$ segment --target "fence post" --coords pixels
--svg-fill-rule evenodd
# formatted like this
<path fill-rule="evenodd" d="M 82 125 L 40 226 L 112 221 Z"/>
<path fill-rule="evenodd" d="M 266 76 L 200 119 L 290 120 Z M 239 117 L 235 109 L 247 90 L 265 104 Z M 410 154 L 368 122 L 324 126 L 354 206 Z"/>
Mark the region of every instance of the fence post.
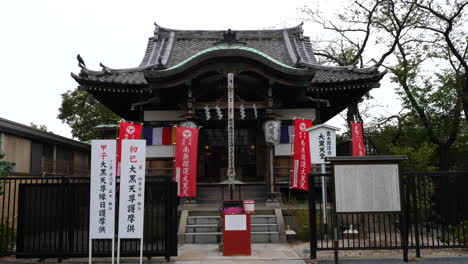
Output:
<path fill-rule="evenodd" d="M 405 181 L 403 176 L 400 173 L 400 185 L 403 185 L 400 188 L 402 192 L 400 197 L 402 201 L 401 214 L 401 241 L 403 252 L 403 258 L 404 262 L 408 262 L 409 261 L 408 256 L 408 245 L 409 227 L 408 229 L 409 221 L 409 193 L 407 181 Z"/>
<path fill-rule="evenodd" d="M 415 177 L 417 177 L 416 175 L 412 174 L 411 174 L 407 176 L 410 177 L 409 181 L 411 186 L 412 202 L 412 207 L 414 220 L 413 224 L 415 232 L 416 253 L 416 257 L 420 258 L 421 257 L 420 250 L 420 243 L 419 238 L 420 240 L 419 231 L 419 209 L 417 206 L 417 191 Z"/>
<path fill-rule="evenodd" d="M 313 189 L 314 183 L 314 175 L 310 173 L 308 178 L 309 184 L 308 196 L 309 204 L 309 218 L 310 250 L 310 258 L 312 259 L 316 259 L 317 257 L 317 241 L 316 226 L 317 228 L 316 221 L 316 208 L 315 193 Z"/>

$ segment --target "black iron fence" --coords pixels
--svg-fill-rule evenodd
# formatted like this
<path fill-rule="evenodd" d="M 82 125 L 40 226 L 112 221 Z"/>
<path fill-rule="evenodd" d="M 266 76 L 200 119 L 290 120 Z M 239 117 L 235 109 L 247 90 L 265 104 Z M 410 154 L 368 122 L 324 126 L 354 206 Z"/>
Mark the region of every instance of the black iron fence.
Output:
<path fill-rule="evenodd" d="M 40 258 L 88 257 L 89 242 L 89 177 L 9 177 L 4 179 L 2 183 L 4 191 L 0 197 L 0 255 L 14 255 L 18 258 L 25 258 L 29 257 Z M 145 194 L 144 245 L 143 255 L 147 257 L 156 256 L 164 256 L 168 259 L 172 256 L 177 255 L 177 208 L 176 185 L 172 182 L 170 177 L 162 176 L 146 177 Z M 93 256 L 110 256 L 112 248 L 110 240 L 93 240 Z M 139 240 L 121 240 L 121 256 L 139 256 Z M 116 219 L 116 231 L 118 226 Z M 117 193 L 119 188 L 117 183 Z"/>
<path fill-rule="evenodd" d="M 403 192 L 401 196 L 404 202 L 404 209 L 407 213 L 409 248 L 415 248 L 419 256 L 419 248 L 459 248 L 468 247 L 468 172 L 409 172 L 403 174 Z M 338 245 L 340 249 L 402 249 L 401 227 L 401 215 L 392 213 L 381 213 L 361 214 L 337 215 L 338 228 Z M 331 174 L 325 174 L 312 174 L 309 179 L 312 187 L 309 193 L 309 210 L 311 226 L 317 227 L 310 229 L 311 245 L 311 250 L 333 250 L 333 228 L 330 222 L 332 215 L 333 189 L 331 185 Z M 325 192 L 322 192 L 322 178 L 326 185 Z M 323 203 L 323 193 L 325 193 L 325 203 Z"/>

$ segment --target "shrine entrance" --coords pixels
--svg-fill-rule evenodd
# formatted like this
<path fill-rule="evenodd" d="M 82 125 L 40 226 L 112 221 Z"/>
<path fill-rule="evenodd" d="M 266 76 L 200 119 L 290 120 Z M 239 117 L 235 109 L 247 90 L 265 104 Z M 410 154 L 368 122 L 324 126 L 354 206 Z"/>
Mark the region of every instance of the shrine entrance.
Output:
<path fill-rule="evenodd" d="M 263 136 L 258 132 L 257 121 L 242 121 L 236 120 L 235 139 L 235 155 L 236 179 L 245 182 L 264 182 L 264 177 L 262 170 L 263 167 L 261 163 L 262 159 L 265 154 L 262 146 Z M 227 180 L 228 157 L 227 134 L 225 127 L 225 121 L 212 121 L 216 123 L 223 123 L 222 127 L 213 126 L 208 128 L 204 128 L 200 130 L 199 145 L 199 166 L 203 166 L 199 170 L 199 181 L 215 183 Z"/>

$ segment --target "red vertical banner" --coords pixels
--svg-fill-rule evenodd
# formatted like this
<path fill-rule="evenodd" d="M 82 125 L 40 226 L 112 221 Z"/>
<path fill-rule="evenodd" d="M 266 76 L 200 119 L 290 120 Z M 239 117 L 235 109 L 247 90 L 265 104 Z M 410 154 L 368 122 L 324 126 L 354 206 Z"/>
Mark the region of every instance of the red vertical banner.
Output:
<path fill-rule="evenodd" d="M 178 127 L 176 128 L 175 161 L 174 179 L 177 183 L 178 188 L 177 192 L 179 197 L 196 197 L 196 185 L 197 163 L 197 154 L 198 138 L 199 128 Z"/>
<path fill-rule="evenodd" d="M 116 176 L 120 176 L 120 172 L 121 152 L 122 140 L 135 139 L 140 139 L 142 131 L 143 125 L 126 122 L 120 122 L 119 127 L 119 135 L 117 143 L 117 169 L 116 167 L 117 172 Z"/>
<path fill-rule="evenodd" d="M 366 154 L 363 137 L 362 124 L 360 123 L 353 123 L 351 124 L 352 134 L 352 156 L 366 156 Z"/>
<path fill-rule="evenodd" d="M 294 119 L 294 137 L 293 144 L 292 167 L 292 174 L 291 181 L 290 185 L 292 189 L 299 189 L 307 191 L 308 189 L 308 175 L 310 171 L 311 166 L 310 157 L 310 153 L 309 132 L 304 129 L 312 127 L 312 121 L 310 120 Z"/>

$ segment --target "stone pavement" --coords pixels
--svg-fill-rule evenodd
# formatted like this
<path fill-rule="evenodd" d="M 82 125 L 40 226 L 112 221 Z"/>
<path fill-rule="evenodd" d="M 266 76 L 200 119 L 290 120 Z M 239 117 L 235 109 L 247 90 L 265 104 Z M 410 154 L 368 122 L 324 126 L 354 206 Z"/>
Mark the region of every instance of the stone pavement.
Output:
<path fill-rule="evenodd" d="M 303 264 L 307 263 L 320 264 L 334 264 L 334 260 L 329 256 L 323 256 L 317 260 L 301 259 L 305 256 L 300 256 L 289 244 L 252 244 L 252 256 L 223 257 L 222 252 L 218 252 L 218 244 L 187 244 L 179 246 L 178 250 L 179 256 L 171 258 L 171 264 L 265 264 Z M 377 255 L 372 256 L 363 254 L 362 256 L 352 257 L 341 257 L 339 263 L 343 264 L 406 264 L 402 259 L 401 254 L 395 251 L 394 254 L 380 257 Z M 411 257 L 409 264 L 468 264 L 468 256 L 464 251 L 459 256 L 446 256 L 417 258 Z M 7 258 L 0 258 L 0 263 L 37 264 L 53 264 L 57 263 L 57 259 L 47 259 L 41 263 L 36 259 L 18 259 L 5 257 Z M 65 264 L 88 264 L 87 258 L 73 258 L 62 261 Z M 145 257 L 142 263 L 148 263 L 167 264 L 162 257 L 156 257 L 149 260 Z M 139 263 L 139 258 L 122 258 L 120 263 L 125 264 L 134 264 Z M 93 264 L 110 264 L 110 258 L 93 258 Z"/>
<path fill-rule="evenodd" d="M 464 257 L 428 257 L 422 258 L 412 259 L 408 262 L 404 262 L 401 258 L 389 259 L 381 259 L 375 258 L 367 259 L 340 259 L 338 264 L 381 264 L 379 263 L 386 264 L 468 264 L 468 256 Z M 334 259 L 328 259 L 326 260 L 320 260 L 316 263 L 323 264 L 334 264 Z"/>
<path fill-rule="evenodd" d="M 185 245 L 179 246 L 179 256 L 174 259 L 176 264 L 216 264 L 214 263 L 225 264 L 237 263 L 242 264 L 252 263 L 265 264 L 263 263 L 305 264 L 304 260 L 300 259 L 298 255 L 294 251 L 288 244 L 252 244 L 252 252 L 251 256 L 224 257 L 221 252 L 218 251 L 218 244 L 206 244 L 202 245 L 192 244 L 187 244 Z"/>

